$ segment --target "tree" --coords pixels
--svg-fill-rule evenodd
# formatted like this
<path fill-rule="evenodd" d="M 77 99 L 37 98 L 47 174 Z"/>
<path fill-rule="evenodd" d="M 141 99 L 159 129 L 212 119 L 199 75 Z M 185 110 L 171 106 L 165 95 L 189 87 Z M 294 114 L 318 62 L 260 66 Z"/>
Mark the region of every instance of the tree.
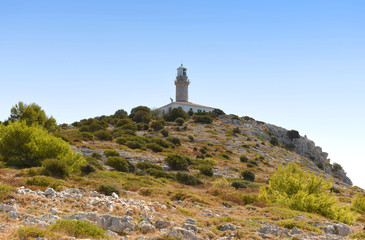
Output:
<path fill-rule="evenodd" d="M 11 108 L 11 114 L 9 118 L 9 121 L 13 122 L 18 121 L 25 121 L 29 127 L 30 126 L 34 124 L 35 124 L 39 125 L 47 129 L 48 131 L 53 132 L 57 130 L 58 130 L 58 125 L 57 127 L 56 121 L 52 116 L 48 117 L 45 112 L 40 106 L 34 103 L 27 105 L 20 101 L 20 102 Z"/>
<path fill-rule="evenodd" d="M 124 118 L 128 117 L 128 113 L 124 110 L 122 109 L 117 110 L 114 114 L 114 117 L 117 118 Z"/>
<path fill-rule="evenodd" d="M 82 163 L 83 164 L 84 160 L 80 155 L 73 152 L 69 144 L 51 134 L 41 126 L 37 125 L 28 126 L 26 122 L 20 121 L 10 122 L 8 126 L 0 125 L 0 161 L 4 161 L 9 166 L 14 166 L 22 168 L 27 167 L 40 166 L 42 161 L 46 159 L 56 159 L 64 161 L 69 171 L 77 171 Z"/>

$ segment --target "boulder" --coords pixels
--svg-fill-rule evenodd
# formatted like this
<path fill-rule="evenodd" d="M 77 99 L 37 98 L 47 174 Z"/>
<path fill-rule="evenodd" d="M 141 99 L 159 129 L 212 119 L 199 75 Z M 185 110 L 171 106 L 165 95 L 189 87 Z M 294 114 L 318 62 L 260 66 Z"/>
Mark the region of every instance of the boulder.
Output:
<path fill-rule="evenodd" d="M 194 240 L 196 240 L 198 239 L 195 235 L 193 231 L 187 230 L 183 228 L 176 227 L 171 229 L 166 233 L 164 235 L 166 236 L 173 239 Z"/>
<path fill-rule="evenodd" d="M 157 229 L 165 229 L 171 226 L 172 224 L 170 222 L 162 220 L 157 220 L 154 225 Z"/>
<path fill-rule="evenodd" d="M 105 230 L 110 230 L 117 233 L 122 234 L 129 234 L 133 232 L 137 225 L 133 222 L 133 218 L 129 216 L 119 217 L 108 215 L 102 215 L 97 222 L 97 225 Z"/>
<path fill-rule="evenodd" d="M 156 230 L 156 228 L 151 224 L 147 221 L 142 221 L 140 224 L 140 228 L 142 233 L 145 234 L 150 233 L 154 233 Z"/>
<path fill-rule="evenodd" d="M 11 219 L 15 219 L 14 220 L 18 218 L 19 217 L 19 213 L 16 211 L 10 211 L 7 216 Z"/>

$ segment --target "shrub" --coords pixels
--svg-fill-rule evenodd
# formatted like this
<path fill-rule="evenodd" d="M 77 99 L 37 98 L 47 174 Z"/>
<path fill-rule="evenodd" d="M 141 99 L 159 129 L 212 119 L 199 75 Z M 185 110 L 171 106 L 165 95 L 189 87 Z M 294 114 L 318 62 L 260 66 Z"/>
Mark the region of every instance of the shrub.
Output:
<path fill-rule="evenodd" d="M 169 135 L 169 131 L 165 129 L 163 129 L 162 128 L 161 133 L 164 137 L 168 137 Z"/>
<path fill-rule="evenodd" d="M 151 128 L 156 132 L 162 130 L 164 128 L 164 124 L 160 121 L 155 121 L 151 123 Z"/>
<path fill-rule="evenodd" d="M 128 160 L 118 157 L 108 157 L 106 160 L 106 165 L 107 165 L 113 168 L 118 171 L 125 172 L 134 172 L 129 170 L 131 170 L 130 164 L 131 165 Z"/>
<path fill-rule="evenodd" d="M 93 140 L 94 139 L 94 135 L 89 132 L 81 132 L 81 137 L 82 135 L 83 139 Z"/>
<path fill-rule="evenodd" d="M 275 146 L 278 146 L 279 144 L 278 139 L 276 137 L 272 137 L 271 139 L 270 137 L 270 143 Z"/>
<path fill-rule="evenodd" d="M 245 182 L 241 180 L 235 180 L 237 181 L 233 181 L 231 185 L 233 187 L 236 189 L 243 188 L 247 188 L 247 186 L 246 182 Z"/>
<path fill-rule="evenodd" d="M 84 221 L 65 219 L 58 219 L 51 227 L 50 225 L 50 230 L 53 231 L 57 232 L 61 232 L 65 235 L 74 237 L 79 238 L 105 238 L 106 236 L 105 231 L 99 227 L 88 221 Z"/>
<path fill-rule="evenodd" d="M 322 176 L 317 176 L 313 173 L 307 173 L 301 169 L 294 163 L 289 163 L 288 167 L 284 168 L 279 166 L 277 172 L 271 176 L 268 186 L 262 188 L 261 186 L 259 198 L 268 202 L 272 202 L 288 206 L 293 209 L 303 211 L 320 214 L 328 218 L 346 223 L 347 224 L 351 224 L 355 221 L 356 217 L 350 210 L 349 206 L 343 206 L 338 204 L 336 199 L 327 191 L 332 185 L 331 181 L 326 181 Z"/>
<path fill-rule="evenodd" d="M 108 184 L 102 184 L 98 187 L 97 191 L 102 194 L 109 196 L 111 196 L 113 192 L 117 194 L 118 195 L 120 194 L 119 190 L 116 186 Z"/>
<path fill-rule="evenodd" d="M 80 168 L 82 174 L 87 175 L 91 173 L 96 171 L 94 167 L 90 164 L 84 164 L 86 165 L 82 165 Z"/>
<path fill-rule="evenodd" d="M 365 194 L 357 194 L 352 201 L 352 204 L 353 208 L 354 208 L 359 211 L 359 212 L 364 214 L 365 212 Z"/>
<path fill-rule="evenodd" d="M 140 106 L 136 107 L 131 110 L 131 114 L 128 116 L 131 118 L 136 122 L 139 123 L 143 122 L 144 123 L 149 123 L 151 119 L 151 112 L 150 108 L 149 108 L 145 106 Z"/>
<path fill-rule="evenodd" d="M 13 189 L 13 187 L 9 186 L 10 185 L 0 183 L 0 201 L 2 201 Z"/>
<path fill-rule="evenodd" d="M 166 139 L 166 140 L 177 146 L 180 146 L 181 144 L 181 142 L 179 138 L 177 137 L 169 137 L 167 138 Z"/>
<path fill-rule="evenodd" d="M 145 146 L 150 149 L 154 152 L 162 152 L 163 150 L 163 148 L 159 145 L 155 143 L 150 143 Z"/>
<path fill-rule="evenodd" d="M 18 236 L 20 240 L 25 240 L 33 238 L 41 238 L 45 237 L 46 233 L 46 230 L 38 228 L 39 227 L 29 226 L 22 226 L 18 228 L 17 233 L 18 231 Z"/>
<path fill-rule="evenodd" d="M 67 167 L 65 162 L 57 159 L 47 159 L 42 162 L 44 169 L 45 175 L 47 175 L 60 178 L 64 178 L 69 176 L 68 167 Z"/>
<path fill-rule="evenodd" d="M 66 184 L 65 183 L 63 180 L 55 180 L 54 178 L 45 176 L 33 176 L 33 177 L 27 180 L 26 183 L 28 185 L 38 186 L 45 187 L 51 187 L 55 189 L 58 189 Z"/>
<path fill-rule="evenodd" d="M 149 130 L 149 125 L 145 123 L 138 123 L 137 126 L 137 130 L 140 131 L 145 130 Z"/>
<path fill-rule="evenodd" d="M 153 164 L 145 162 L 138 162 L 136 165 L 136 167 L 140 169 L 145 170 L 152 168 L 155 169 L 164 171 L 163 170 L 163 168 L 162 167 L 155 164 Z"/>
<path fill-rule="evenodd" d="M 153 139 L 153 142 L 159 145 L 164 148 L 168 148 L 170 145 L 171 144 L 167 141 L 163 139 L 158 138 L 154 138 L 156 139 Z"/>
<path fill-rule="evenodd" d="M 224 111 L 223 111 L 220 109 L 214 109 L 212 112 L 213 115 L 216 116 L 225 115 Z"/>
<path fill-rule="evenodd" d="M 127 141 L 125 144 L 126 146 L 132 149 L 141 149 L 143 148 L 143 144 L 139 143 L 141 142 L 133 141 Z"/>
<path fill-rule="evenodd" d="M 176 119 L 175 122 L 178 126 L 183 126 L 184 122 L 185 122 L 184 118 L 180 117 Z"/>
<path fill-rule="evenodd" d="M 212 117 L 211 117 L 207 115 L 195 115 L 194 118 L 194 122 L 197 123 L 207 124 L 211 124 L 213 121 Z"/>
<path fill-rule="evenodd" d="M 163 116 L 163 118 L 167 121 L 173 122 L 174 121 L 178 118 L 187 119 L 188 115 L 185 112 L 185 111 L 180 108 L 173 108 L 175 109 L 171 109 L 168 113 Z"/>
<path fill-rule="evenodd" d="M 93 152 L 92 155 L 93 158 L 100 159 L 102 158 L 101 154 L 97 152 Z"/>
<path fill-rule="evenodd" d="M 240 161 L 244 163 L 247 163 L 248 162 L 248 158 L 246 156 L 242 155 L 240 157 Z"/>
<path fill-rule="evenodd" d="M 254 160 L 248 160 L 248 164 L 251 164 L 255 166 L 258 166 L 258 163 Z"/>
<path fill-rule="evenodd" d="M 46 159 L 55 158 L 64 161 L 69 171 L 78 171 L 80 165 L 84 163 L 84 159 L 80 155 L 73 152 L 69 144 L 61 139 L 49 134 L 47 130 L 39 126 L 27 126 L 26 123 L 17 121 L 6 126 L 0 124 L 0 161 L 4 161 L 9 166 L 14 166 L 22 168 L 29 167 L 40 166 L 42 161 Z"/>
<path fill-rule="evenodd" d="M 222 154 L 222 157 L 228 160 L 231 158 L 226 154 Z"/>
<path fill-rule="evenodd" d="M 148 168 L 146 172 L 150 175 L 157 178 L 164 178 L 171 179 L 175 179 L 174 175 L 166 172 L 163 170 L 152 168 Z"/>
<path fill-rule="evenodd" d="M 124 118 L 128 117 L 128 115 L 126 111 L 122 109 L 120 109 L 116 111 L 113 116 L 116 118 Z"/>
<path fill-rule="evenodd" d="M 129 118 L 124 118 L 122 119 L 121 119 L 117 122 L 116 127 L 119 127 L 130 124 L 133 124 L 133 121 Z"/>
<path fill-rule="evenodd" d="M 92 157 L 86 157 L 86 159 L 87 163 L 101 170 L 105 169 L 104 168 L 102 164 L 96 159 Z"/>
<path fill-rule="evenodd" d="M 226 178 L 223 177 L 219 179 L 214 182 L 213 187 L 214 188 L 223 189 L 227 190 L 232 189 L 231 184 Z"/>
<path fill-rule="evenodd" d="M 110 141 L 114 138 L 112 136 L 108 131 L 104 130 L 99 130 L 94 132 L 94 136 L 99 140 Z"/>
<path fill-rule="evenodd" d="M 287 131 L 287 135 L 291 140 L 295 139 L 300 138 L 299 132 L 295 130 L 289 130 L 291 131 Z"/>
<path fill-rule="evenodd" d="M 180 183 L 187 185 L 195 186 L 203 184 L 199 179 L 194 176 L 185 173 L 179 172 L 176 175 L 176 180 Z"/>
<path fill-rule="evenodd" d="M 164 160 L 171 170 L 188 170 L 188 164 L 189 166 L 187 159 L 179 154 L 175 153 L 176 154 L 169 154 Z"/>
<path fill-rule="evenodd" d="M 188 135 L 189 140 L 190 142 L 194 142 L 194 137 L 190 135 Z"/>
<path fill-rule="evenodd" d="M 108 150 L 110 149 L 106 150 L 102 153 L 106 156 L 109 157 L 118 157 L 121 155 L 115 150 Z"/>
<path fill-rule="evenodd" d="M 206 175 L 204 176 L 209 176 L 209 177 L 213 176 L 214 173 L 212 168 L 210 166 L 204 165 L 199 165 L 198 168 L 201 174 Z"/>
<path fill-rule="evenodd" d="M 244 180 L 254 182 L 255 180 L 255 174 L 252 172 L 248 170 L 245 170 L 241 172 L 241 175 Z"/>
<path fill-rule="evenodd" d="M 235 128 L 234 128 L 232 132 L 233 132 L 234 135 L 237 134 L 241 133 L 241 130 L 237 127 Z"/>

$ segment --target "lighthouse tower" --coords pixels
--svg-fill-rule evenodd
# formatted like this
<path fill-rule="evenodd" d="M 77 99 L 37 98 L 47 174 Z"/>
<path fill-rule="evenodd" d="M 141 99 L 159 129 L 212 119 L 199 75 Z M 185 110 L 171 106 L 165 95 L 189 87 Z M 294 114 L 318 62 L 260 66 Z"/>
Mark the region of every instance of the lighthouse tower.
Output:
<path fill-rule="evenodd" d="M 175 83 L 176 87 L 176 102 L 188 102 L 188 87 L 190 83 L 190 82 L 187 76 L 187 68 L 183 67 L 183 64 L 180 64 L 182 65 L 178 68 L 177 69 L 177 75 Z"/>

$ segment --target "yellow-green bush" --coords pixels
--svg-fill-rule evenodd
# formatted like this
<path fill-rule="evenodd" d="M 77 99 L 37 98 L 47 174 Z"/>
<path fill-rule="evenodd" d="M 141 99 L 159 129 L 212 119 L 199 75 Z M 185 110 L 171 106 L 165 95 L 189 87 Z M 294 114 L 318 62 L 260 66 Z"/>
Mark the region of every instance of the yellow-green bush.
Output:
<path fill-rule="evenodd" d="M 46 230 L 31 226 L 23 226 L 18 228 L 18 236 L 20 240 L 24 240 L 36 238 L 40 238 L 45 237 L 46 233 Z"/>
<path fill-rule="evenodd" d="M 82 237 L 83 238 L 89 237 L 96 238 L 105 238 L 106 236 L 105 231 L 97 226 L 87 221 L 78 221 L 66 219 L 60 219 L 50 227 L 50 230 L 53 231 L 57 232 L 61 232 L 69 236 L 72 236 L 78 238 Z"/>
<path fill-rule="evenodd" d="M 354 198 L 352 202 L 352 204 L 353 208 L 354 208 L 360 212 L 364 214 L 365 212 L 365 194 L 357 194 Z"/>
<path fill-rule="evenodd" d="M 82 156 L 73 152 L 69 144 L 49 133 L 43 126 L 33 125 L 29 126 L 24 122 L 17 121 L 13 123 L 10 122 L 8 126 L 0 125 L 0 161 L 4 161 L 9 166 L 14 166 L 22 168 L 27 167 L 40 166 L 43 160 L 53 158 L 58 159 L 64 162 L 70 171 L 74 171 L 78 170 L 80 165 L 84 162 Z"/>
<path fill-rule="evenodd" d="M 290 208 L 302 211 L 320 214 L 328 218 L 346 223 L 351 225 L 356 219 L 356 215 L 351 211 L 349 206 L 339 205 L 336 199 L 330 194 L 328 190 L 332 185 L 332 181 L 327 181 L 320 176 L 317 176 L 313 173 L 307 173 L 301 169 L 294 163 L 290 163 L 288 167 L 279 167 L 277 172 L 271 176 L 268 186 L 262 188 L 261 186 L 259 198 L 267 202 L 271 202 L 289 206 Z"/>
<path fill-rule="evenodd" d="M 13 187 L 10 186 L 6 184 L 1 184 L 0 182 L 0 200 L 2 200 L 10 193 L 13 188 Z"/>

